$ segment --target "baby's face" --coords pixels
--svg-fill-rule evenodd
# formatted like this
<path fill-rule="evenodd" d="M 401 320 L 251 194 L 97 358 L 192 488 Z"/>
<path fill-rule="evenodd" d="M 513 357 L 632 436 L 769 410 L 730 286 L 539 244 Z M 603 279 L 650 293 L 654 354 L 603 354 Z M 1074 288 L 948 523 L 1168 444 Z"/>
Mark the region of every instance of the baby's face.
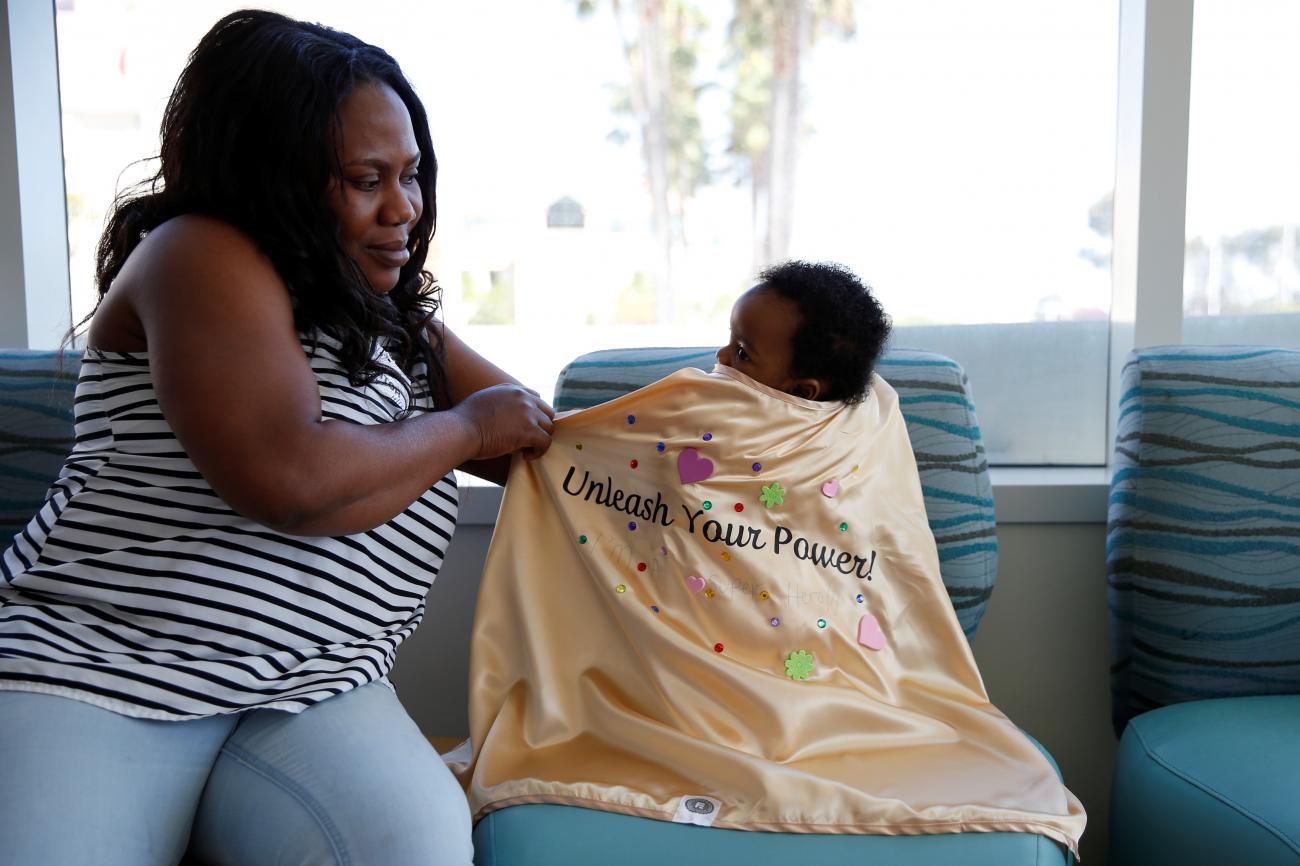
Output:
<path fill-rule="evenodd" d="M 799 308 L 794 302 L 758 285 L 742 295 L 735 304 L 731 314 L 729 343 L 718 351 L 716 356 L 719 363 L 732 368 L 767 386 L 788 393 L 795 393 L 796 384 L 790 373 L 792 356 L 792 338 L 801 320 Z"/>

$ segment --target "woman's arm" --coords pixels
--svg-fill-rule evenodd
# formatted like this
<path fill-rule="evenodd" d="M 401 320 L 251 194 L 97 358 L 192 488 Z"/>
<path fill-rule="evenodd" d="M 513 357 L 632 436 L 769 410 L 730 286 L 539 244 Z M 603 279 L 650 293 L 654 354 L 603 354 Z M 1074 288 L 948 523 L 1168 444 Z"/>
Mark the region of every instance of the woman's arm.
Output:
<path fill-rule="evenodd" d="M 444 347 L 453 406 L 458 405 L 466 398 L 485 388 L 504 383 L 523 386 L 516 379 L 480 355 L 441 323 L 436 323 Z M 501 456 L 484 460 L 469 460 L 456 468 L 497 484 L 505 485 L 512 458 L 510 453 Z M 524 456 L 529 459 L 540 456 L 549 446 L 549 441 L 540 449 L 524 449 Z"/>
<path fill-rule="evenodd" d="M 401 421 L 368 426 L 322 419 L 319 390 L 296 333 L 287 289 L 268 259 L 241 232 L 219 221 L 188 215 L 159 226 L 135 250 L 111 291 L 122 291 L 143 326 L 160 407 L 185 450 L 217 494 L 238 513 L 283 532 L 304 535 L 340 535 L 372 529 L 399 514 L 448 471 L 470 460 L 491 458 L 525 448 L 544 448 L 549 441 L 550 414 L 538 397 L 515 384 L 486 389 L 458 401 L 452 410 L 419 414 Z"/>

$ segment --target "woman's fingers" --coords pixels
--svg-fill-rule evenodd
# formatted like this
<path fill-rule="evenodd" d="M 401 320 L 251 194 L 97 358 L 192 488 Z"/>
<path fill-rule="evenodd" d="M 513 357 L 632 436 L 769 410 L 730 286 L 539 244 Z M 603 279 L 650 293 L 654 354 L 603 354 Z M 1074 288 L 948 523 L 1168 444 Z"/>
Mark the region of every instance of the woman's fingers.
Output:
<path fill-rule="evenodd" d="M 533 420 L 534 428 L 528 442 L 519 451 L 525 459 L 534 460 L 546 453 L 549 449 L 554 428 L 553 412 L 547 404 L 539 400 Z"/>
<path fill-rule="evenodd" d="M 554 426 L 554 410 L 534 391 L 515 384 L 502 384 L 483 389 L 469 396 L 454 409 L 473 423 L 479 431 L 482 444 L 477 459 L 487 459 L 514 452 L 524 452 L 538 457 L 548 449 Z"/>

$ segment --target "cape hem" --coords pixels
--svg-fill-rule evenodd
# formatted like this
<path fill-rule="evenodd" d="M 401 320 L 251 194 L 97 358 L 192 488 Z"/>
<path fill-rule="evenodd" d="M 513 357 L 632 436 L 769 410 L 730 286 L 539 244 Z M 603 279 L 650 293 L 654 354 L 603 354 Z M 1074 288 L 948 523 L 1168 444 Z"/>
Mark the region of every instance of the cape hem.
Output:
<path fill-rule="evenodd" d="M 904 823 L 859 823 L 759 822 L 742 823 L 718 819 L 711 826 L 715 828 L 760 832 L 789 833 L 812 835 L 862 835 L 909 836 L 969 832 L 1028 832 L 1027 828 L 1065 847 L 1073 856 L 1076 862 L 1081 862 L 1077 841 L 1070 838 L 1051 825 L 1032 821 L 928 821 Z M 484 804 L 473 814 L 472 823 L 476 824 L 490 813 L 516 805 L 537 804 L 567 805 L 670 822 L 674 814 L 672 810 L 662 810 L 570 795 L 550 795 L 534 794 L 510 796 Z"/>

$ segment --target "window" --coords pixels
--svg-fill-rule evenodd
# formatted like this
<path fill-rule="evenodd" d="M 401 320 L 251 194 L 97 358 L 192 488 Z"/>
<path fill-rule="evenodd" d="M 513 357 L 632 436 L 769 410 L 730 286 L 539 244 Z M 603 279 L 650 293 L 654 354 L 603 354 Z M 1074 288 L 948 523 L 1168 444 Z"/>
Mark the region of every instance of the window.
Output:
<path fill-rule="evenodd" d="M 427 104 L 441 167 L 438 232 L 430 266 L 444 287 L 446 321 L 482 353 L 547 395 L 562 365 L 586 350 L 633 345 L 716 345 L 725 339 L 730 305 L 762 265 L 790 257 L 841 260 L 871 284 L 897 324 L 895 344 L 935 349 L 961 361 L 972 378 L 990 461 L 996 464 L 1102 464 L 1107 450 L 1104 415 L 1109 294 L 1109 204 L 1113 173 L 1117 3 L 830 2 L 813 4 L 667 0 L 649 31 L 631 3 L 535 1 L 501 4 L 376 3 L 280 2 L 270 6 L 293 16 L 317 19 L 385 47 L 398 59 Z M 158 118 L 187 53 L 215 20 L 242 2 L 62 2 L 58 15 L 74 309 L 78 319 L 93 306 L 93 251 L 114 191 L 152 168 L 132 162 L 156 153 Z M 640 66 L 647 55 L 664 59 L 655 75 Z M 647 120 L 646 104 L 668 106 L 656 121 Z"/>
<path fill-rule="evenodd" d="M 1254 344 L 1300 347 L 1300 171 L 1295 155 L 1300 148 L 1300 122 L 1290 100 L 1300 88 L 1300 5 L 1282 0 L 1242 4 L 1213 0 L 1200 0 L 1196 6 L 1193 37 L 1191 102 L 1189 123 L 1186 246 L 1184 278 L 1184 342 L 1210 344 Z"/>

